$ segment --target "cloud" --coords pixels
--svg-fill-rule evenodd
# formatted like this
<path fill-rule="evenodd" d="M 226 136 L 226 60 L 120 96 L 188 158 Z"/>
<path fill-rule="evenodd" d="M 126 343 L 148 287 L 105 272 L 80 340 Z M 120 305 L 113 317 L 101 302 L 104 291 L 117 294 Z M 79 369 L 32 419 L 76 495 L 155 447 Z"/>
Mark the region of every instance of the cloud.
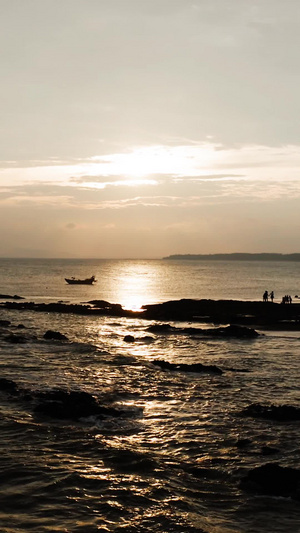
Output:
<path fill-rule="evenodd" d="M 40 185 L 82 188 L 88 187 L 103 188 L 110 186 L 153 185 L 164 180 L 173 181 L 180 178 L 207 181 L 225 180 L 234 182 L 245 179 L 257 181 L 292 180 L 299 176 L 300 164 L 300 145 L 284 145 L 276 147 L 260 145 L 242 145 L 231 147 L 211 142 L 201 143 L 195 143 L 185 145 L 157 145 L 134 147 L 123 152 L 117 152 L 79 160 L 71 165 L 67 160 L 65 164 L 50 164 L 41 165 L 39 160 L 36 166 L 27 166 L 15 168 L 1 168 L 0 173 L 0 187 L 7 189 L 13 187 Z"/>
<path fill-rule="evenodd" d="M 252 145 L 229 147 L 211 142 L 203 143 L 194 143 L 187 145 L 161 145 L 134 147 L 125 151 L 79 160 L 76 165 L 58 165 L 3 169 L 0 172 L 0 202 L 2 209 L 22 207 L 26 209 L 72 210 L 117 212 L 135 208 L 160 209 L 183 209 L 242 202 L 268 202 L 300 198 L 300 147 L 296 145 L 275 147 Z"/>

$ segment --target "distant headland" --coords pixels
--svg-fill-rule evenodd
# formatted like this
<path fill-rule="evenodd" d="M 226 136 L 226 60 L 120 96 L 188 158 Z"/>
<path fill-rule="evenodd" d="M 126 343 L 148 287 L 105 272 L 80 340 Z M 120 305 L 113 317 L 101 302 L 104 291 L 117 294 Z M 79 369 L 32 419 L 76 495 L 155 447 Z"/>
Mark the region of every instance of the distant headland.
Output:
<path fill-rule="evenodd" d="M 168 256 L 162 258 L 165 260 L 212 260 L 216 261 L 220 260 L 233 261 L 300 261 L 300 253 L 285 254 L 277 253 L 220 253 L 218 254 L 177 254 Z"/>

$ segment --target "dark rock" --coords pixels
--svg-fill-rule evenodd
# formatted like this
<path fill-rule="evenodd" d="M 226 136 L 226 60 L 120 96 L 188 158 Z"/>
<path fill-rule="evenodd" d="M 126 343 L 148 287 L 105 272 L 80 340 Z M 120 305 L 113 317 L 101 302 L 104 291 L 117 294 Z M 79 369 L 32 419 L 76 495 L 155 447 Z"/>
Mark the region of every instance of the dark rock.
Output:
<path fill-rule="evenodd" d="M 241 488 L 249 491 L 267 495 L 289 497 L 299 500 L 300 498 L 300 471 L 294 468 L 282 467 L 276 463 L 268 463 L 264 465 L 253 469 L 241 480 Z"/>
<path fill-rule="evenodd" d="M 183 299 L 176 301 L 171 301 L 158 304 L 142 306 L 142 311 L 124 310 L 120 304 L 112 304 L 103 300 L 91 300 L 87 305 L 77 304 L 69 304 L 61 302 L 51 303 L 17 302 L 11 301 L 1 302 L 0 307 L 10 309 L 26 309 L 39 312 L 56 313 L 68 313 L 84 315 L 99 315 L 134 318 L 143 318 L 151 320 L 170 321 L 201 322 L 219 324 L 234 324 L 244 326 L 251 326 L 258 325 L 281 330 L 289 329 L 300 330 L 300 303 L 285 305 L 275 303 L 258 301 L 212 300 L 201 300 Z M 257 332 L 245 330 L 237 330 L 235 326 L 230 326 L 228 330 L 218 332 L 224 336 L 235 336 L 244 338 L 257 336 Z"/>
<path fill-rule="evenodd" d="M 57 331 L 48 330 L 44 335 L 43 338 L 49 340 L 66 340 L 67 342 L 68 338 L 66 336 Z"/>
<path fill-rule="evenodd" d="M 170 363 L 166 361 L 160 360 L 153 360 L 153 364 L 158 366 L 163 369 L 167 370 L 176 371 L 183 371 L 187 372 L 200 373 L 205 372 L 217 374 L 222 374 L 222 370 L 218 367 L 214 365 L 204 365 L 199 363 L 193 364 L 176 364 Z"/>
<path fill-rule="evenodd" d="M 192 335 L 199 335 L 216 337 L 227 338 L 255 338 L 259 336 L 258 332 L 257 332 L 252 328 L 247 327 L 243 326 L 233 325 L 223 327 L 203 329 L 199 328 L 184 328 L 179 331 Z"/>
<path fill-rule="evenodd" d="M 151 343 L 155 341 L 155 339 L 151 336 L 144 336 L 139 339 L 140 340 L 146 343 Z"/>
<path fill-rule="evenodd" d="M 18 390 L 18 388 L 15 382 L 12 380 L 4 378 L 0 378 L 0 390 L 9 392 L 13 394 L 17 394 Z"/>
<path fill-rule="evenodd" d="M 230 371 L 230 372 L 243 373 L 249 373 L 250 371 L 249 369 L 245 369 L 230 367 L 223 367 L 223 370 Z"/>
<path fill-rule="evenodd" d="M 10 295 L 0 294 L 0 299 L 13 299 L 15 300 L 24 299 L 23 297 L 16 295 L 12 296 Z"/>
<path fill-rule="evenodd" d="M 280 450 L 279 449 L 268 446 L 263 446 L 261 449 L 261 454 L 265 456 L 274 455 L 280 452 Z"/>
<path fill-rule="evenodd" d="M 180 328 L 174 327 L 169 324 L 155 324 L 147 328 L 147 331 L 154 333 L 169 334 L 173 333 L 178 334 L 183 334 L 197 336 L 214 337 L 229 338 L 255 338 L 259 336 L 258 332 L 253 329 L 248 327 L 235 325 L 231 325 L 223 327 L 215 328 L 193 328 L 195 327 Z"/>
<path fill-rule="evenodd" d="M 21 335 L 11 334 L 9 335 L 4 337 L 4 340 L 11 343 L 16 344 L 23 344 L 27 342 L 28 340 L 25 336 Z"/>
<path fill-rule="evenodd" d="M 7 327 L 11 325 L 11 322 L 8 320 L 0 320 L 0 327 Z"/>
<path fill-rule="evenodd" d="M 249 417 L 258 418 L 268 419 L 278 421 L 295 421 L 300 420 L 300 408 L 295 407 L 290 405 L 281 405 L 277 406 L 275 405 L 271 405 L 267 406 L 259 404 L 252 404 L 247 407 L 241 411 L 240 415 Z"/>
<path fill-rule="evenodd" d="M 102 300 L 92 300 L 87 302 L 87 303 L 93 305 L 95 308 L 100 309 L 106 309 L 110 310 L 121 311 L 122 310 L 122 306 L 119 304 L 113 304 L 109 302 Z"/>
<path fill-rule="evenodd" d="M 280 321 L 293 322 L 299 322 L 293 326 L 300 329 L 300 305 L 295 303 L 284 306 L 276 303 L 256 301 L 216 300 L 203 300 L 181 299 L 181 300 L 165 302 L 160 304 L 146 305 L 142 307 L 144 311 L 144 316 L 149 319 L 169 321 L 195 321 L 212 322 L 216 324 L 228 324 L 261 325 L 278 325 L 279 329 L 284 329 L 286 325 L 280 325 Z"/>
<path fill-rule="evenodd" d="M 19 329 L 25 329 L 26 327 L 22 324 L 18 324 L 17 327 Z"/>
<path fill-rule="evenodd" d="M 254 338 L 259 336 L 258 332 L 251 328 L 243 326 L 235 325 L 229 325 L 229 326 L 222 328 L 217 328 L 217 333 L 216 331 L 215 335 L 220 335 L 223 337 L 247 338 Z"/>
<path fill-rule="evenodd" d="M 126 335 L 123 340 L 128 343 L 132 343 L 136 341 L 135 340 L 134 336 L 130 335 Z"/>
<path fill-rule="evenodd" d="M 35 411 L 44 415 L 59 419 L 69 419 L 76 420 L 95 415 L 98 417 L 111 416 L 119 416 L 121 412 L 111 407 L 101 406 L 91 394 L 81 391 L 70 391 L 56 390 L 45 393 L 41 393 L 38 395 L 39 402 L 35 408 Z"/>
<path fill-rule="evenodd" d="M 125 449 L 120 449 L 115 451 L 107 457 L 103 459 L 105 464 L 111 467 L 115 470 L 122 472 L 131 473 L 139 473 L 152 472 L 156 467 L 157 469 L 157 464 L 152 457 L 148 457 L 144 454 L 138 452 Z"/>
<path fill-rule="evenodd" d="M 252 443 L 250 439 L 248 438 L 240 438 L 242 439 L 238 439 L 236 443 L 236 447 L 240 448 L 244 448 L 249 447 Z"/>
<path fill-rule="evenodd" d="M 148 327 L 147 330 L 148 331 L 152 333 L 167 333 L 176 332 L 176 328 L 173 327 L 169 324 L 155 324 Z"/>

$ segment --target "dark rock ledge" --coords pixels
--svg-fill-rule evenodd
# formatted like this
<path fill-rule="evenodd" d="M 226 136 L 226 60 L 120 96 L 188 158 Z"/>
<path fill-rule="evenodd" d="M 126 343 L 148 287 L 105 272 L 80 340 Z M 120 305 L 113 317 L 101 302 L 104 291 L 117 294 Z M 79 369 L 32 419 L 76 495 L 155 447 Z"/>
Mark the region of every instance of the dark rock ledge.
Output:
<path fill-rule="evenodd" d="M 215 365 L 206 365 L 199 363 L 192 364 L 178 363 L 170 363 L 166 361 L 160 360 L 153 360 L 153 364 L 160 367 L 161 369 L 165 370 L 182 371 L 196 373 L 211 373 L 219 375 L 223 373 L 221 369 Z"/>
<path fill-rule="evenodd" d="M 259 336 L 258 332 L 257 332 L 252 328 L 236 325 L 231 325 L 224 327 L 209 328 L 205 329 L 189 327 L 184 328 L 180 328 L 174 327 L 168 324 L 154 324 L 146 330 L 152 333 L 175 334 L 183 334 L 195 336 L 203 336 L 229 338 L 255 338 Z"/>
<path fill-rule="evenodd" d="M 281 330 L 294 329 L 300 331 L 300 304 L 280 304 L 268 302 L 225 300 L 204 300 L 182 299 L 183 300 L 172 301 L 151 305 L 144 305 L 140 312 L 123 309 L 120 304 L 113 304 L 103 300 L 93 300 L 84 304 L 49 303 L 19 302 L 11 301 L 1 302 L 0 307 L 10 309 L 29 310 L 43 312 L 69 313 L 85 315 L 103 315 L 119 317 L 140 318 L 163 321 L 182 321 L 211 323 L 219 325 L 226 324 L 233 324 L 245 326 L 273 328 Z"/>
<path fill-rule="evenodd" d="M 23 300 L 24 298 L 20 296 L 16 295 L 12 295 L 0 294 L 0 299 L 6 299 L 21 300 L 21 299 Z"/>
<path fill-rule="evenodd" d="M 241 416 L 246 417 L 259 418 L 283 422 L 296 421 L 300 421 L 300 408 L 290 405 L 262 405 L 258 403 L 256 404 L 252 404 L 243 409 L 240 413 Z"/>
<path fill-rule="evenodd" d="M 240 485 L 242 489 L 247 491 L 265 495 L 287 497 L 300 500 L 300 470 L 287 467 L 283 467 L 276 463 L 268 463 L 251 470 L 241 480 Z"/>
<path fill-rule="evenodd" d="M 122 409 L 114 407 L 109 399 L 101 401 L 85 391 L 77 390 L 54 389 L 47 391 L 40 391 L 28 390 L 21 388 L 12 380 L 4 378 L 0 378 L 0 390 L 2 394 L 7 394 L 10 398 L 27 403 L 36 415 L 41 415 L 55 419 L 76 421 L 93 416 L 101 420 L 108 417 L 128 417 L 136 416 L 136 412 L 126 408 Z"/>

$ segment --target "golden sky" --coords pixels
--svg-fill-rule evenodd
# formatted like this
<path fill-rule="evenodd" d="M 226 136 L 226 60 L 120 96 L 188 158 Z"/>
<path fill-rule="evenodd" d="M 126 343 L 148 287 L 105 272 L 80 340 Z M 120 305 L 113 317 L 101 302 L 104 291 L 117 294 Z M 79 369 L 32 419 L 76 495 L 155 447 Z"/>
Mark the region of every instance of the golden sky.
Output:
<path fill-rule="evenodd" d="M 299 252 L 300 140 L 299 104 L 300 44 L 300 3 L 293 0 L 100 0 L 0 0 L 1 81 L 0 170 L 0 257 L 44 257 L 155 258 L 177 253 L 262 252 Z"/>

